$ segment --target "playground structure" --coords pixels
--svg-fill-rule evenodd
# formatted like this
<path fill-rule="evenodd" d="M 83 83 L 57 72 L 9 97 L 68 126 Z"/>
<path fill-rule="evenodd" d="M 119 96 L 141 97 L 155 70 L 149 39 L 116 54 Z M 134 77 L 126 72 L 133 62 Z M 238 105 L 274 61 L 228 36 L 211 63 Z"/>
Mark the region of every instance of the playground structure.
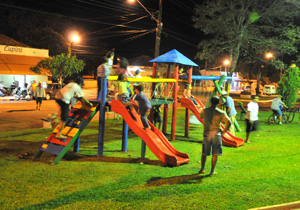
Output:
<path fill-rule="evenodd" d="M 116 80 L 118 76 L 111 76 L 107 79 L 102 79 L 100 92 L 94 107 L 89 108 L 78 102 L 69 113 L 70 118 L 65 127 L 63 134 L 69 137 L 62 141 L 55 138 L 56 128 L 39 150 L 35 157 L 36 159 L 44 152 L 48 152 L 57 155 L 53 164 L 57 164 L 74 143 L 74 151 L 79 152 L 79 135 L 98 111 L 100 111 L 99 117 L 98 152 L 98 156 L 103 156 L 104 146 L 105 118 L 105 106 L 111 106 L 111 110 L 119 114 L 123 117 L 122 144 L 122 151 L 127 152 L 128 130 L 128 125 L 142 140 L 142 147 L 141 156 L 145 158 L 145 149 L 147 144 L 150 150 L 163 162 L 169 165 L 176 166 L 189 162 L 189 156 L 176 150 L 165 137 L 167 129 L 168 110 L 171 103 L 173 107 L 172 112 L 171 136 L 170 141 L 175 141 L 175 136 L 177 108 L 178 74 L 179 64 L 190 66 L 188 71 L 190 76 L 192 71 L 191 66 L 197 66 L 196 64 L 175 50 L 173 50 L 150 61 L 153 62 L 153 73 L 152 78 L 128 78 L 128 82 L 149 82 L 152 84 L 151 91 L 151 98 L 156 90 L 158 83 L 167 83 L 166 87 L 164 91 L 164 98 L 160 97 L 151 100 L 152 105 L 163 105 L 163 123 L 162 132 L 152 124 L 151 114 L 153 114 L 153 108 L 151 111 L 149 124 L 152 131 L 145 131 L 140 121 L 140 117 L 133 108 L 131 111 L 135 119 L 130 116 L 128 111 L 120 101 L 116 100 L 109 102 L 106 101 L 107 93 L 107 82 Z M 157 78 L 157 63 L 167 63 L 166 74 L 166 78 L 161 79 Z M 233 137 L 229 132 L 224 140 L 233 141 L 240 141 L 235 145 L 230 146 L 242 146 L 243 140 Z M 171 65 L 174 66 L 173 78 L 171 78 Z M 187 105 L 187 113 L 190 109 L 195 111 L 192 106 Z M 169 96 L 171 90 L 173 101 Z M 174 83 L 172 89 L 170 83 Z M 226 144 L 230 145 L 231 143 Z"/>

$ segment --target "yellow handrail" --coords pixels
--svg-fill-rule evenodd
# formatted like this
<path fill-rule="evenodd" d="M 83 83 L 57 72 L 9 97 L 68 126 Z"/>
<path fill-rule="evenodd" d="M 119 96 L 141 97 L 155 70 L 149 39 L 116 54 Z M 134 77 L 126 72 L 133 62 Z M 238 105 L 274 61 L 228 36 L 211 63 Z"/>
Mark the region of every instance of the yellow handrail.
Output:
<path fill-rule="evenodd" d="M 165 82 L 176 82 L 176 79 L 172 79 L 160 78 L 152 78 L 148 77 L 138 78 L 133 78 L 127 77 L 128 81 L 133 82 L 150 82 L 154 83 Z M 110 81 L 116 81 L 118 77 L 119 76 L 109 76 L 108 79 Z"/>

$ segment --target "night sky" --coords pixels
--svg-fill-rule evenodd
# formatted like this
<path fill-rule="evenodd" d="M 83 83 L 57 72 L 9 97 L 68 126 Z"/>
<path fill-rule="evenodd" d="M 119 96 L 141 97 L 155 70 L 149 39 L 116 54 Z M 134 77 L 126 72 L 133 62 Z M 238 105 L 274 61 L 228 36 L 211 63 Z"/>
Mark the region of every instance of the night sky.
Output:
<path fill-rule="evenodd" d="M 138 3 L 129 3 L 128 0 L 28 0 L 15 0 L 9 2 L 14 2 L 10 8 L 24 10 L 43 15 L 62 15 L 69 18 L 75 23 L 75 27 L 79 30 L 83 38 L 80 44 L 85 46 L 85 50 L 89 50 L 96 52 L 92 45 L 93 42 L 105 42 L 108 49 L 115 48 L 117 54 L 129 58 L 133 58 L 142 55 L 154 56 L 155 40 L 155 33 L 156 23 Z M 197 45 L 201 39 L 201 33 L 193 27 L 193 22 L 191 19 L 194 14 L 194 6 L 197 0 L 162 0 L 162 12 L 163 32 L 161 40 L 160 54 L 176 49 L 191 59 L 199 63 L 194 58 L 197 52 Z M 157 13 L 159 6 L 159 0 L 139 0 L 145 7 L 157 17 Z M 117 25 L 143 17 L 146 16 L 140 20 L 127 24 L 126 27 L 118 27 Z M 1 7 L 5 6 L 5 0 L 0 2 Z"/>

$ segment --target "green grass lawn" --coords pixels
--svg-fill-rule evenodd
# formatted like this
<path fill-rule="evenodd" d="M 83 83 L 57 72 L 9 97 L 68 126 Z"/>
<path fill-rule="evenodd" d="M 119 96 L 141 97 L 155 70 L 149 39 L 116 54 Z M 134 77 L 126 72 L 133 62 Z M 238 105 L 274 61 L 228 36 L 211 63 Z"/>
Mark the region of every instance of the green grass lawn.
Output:
<path fill-rule="evenodd" d="M 121 152 L 122 120 L 107 120 L 106 127 L 104 157 L 97 157 L 97 121 L 91 122 L 81 135 L 80 151 L 77 155 L 70 150 L 65 157 L 56 165 L 49 164 L 55 159 L 53 155 L 45 153 L 36 161 L 31 160 L 34 154 L 30 154 L 30 158 L 18 159 L 16 154 L 20 154 L 30 147 L 35 153 L 53 129 L 37 129 L 0 133 L 0 209 L 124 209 L 246 209 L 263 206 L 278 204 L 300 200 L 300 169 L 299 165 L 300 157 L 300 125 L 296 123 L 298 115 L 292 124 L 269 126 L 265 123 L 271 112 L 260 112 L 260 131 L 251 133 L 250 138 L 251 143 L 238 148 L 223 147 L 223 156 L 219 157 L 216 169 L 217 175 L 209 176 L 211 156 L 207 158 L 206 174 L 199 176 L 201 154 L 202 126 L 190 126 L 190 138 L 184 138 L 184 110 L 179 108 L 178 113 L 176 133 L 176 140 L 172 143 L 177 150 L 189 154 L 191 163 L 177 167 L 168 167 L 161 163 L 155 155 L 147 148 L 146 159 L 140 158 L 141 152 L 141 139 L 131 132 L 129 133 L 128 152 Z M 243 132 L 236 133 L 237 137 L 245 138 L 245 122 L 239 121 Z"/>

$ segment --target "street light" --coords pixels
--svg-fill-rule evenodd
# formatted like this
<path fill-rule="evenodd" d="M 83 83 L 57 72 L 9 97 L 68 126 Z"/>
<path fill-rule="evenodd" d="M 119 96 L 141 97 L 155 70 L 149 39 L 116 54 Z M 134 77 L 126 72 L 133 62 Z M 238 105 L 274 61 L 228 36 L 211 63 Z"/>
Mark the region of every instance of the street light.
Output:
<path fill-rule="evenodd" d="M 259 87 L 260 87 L 259 85 L 261 77 L 261 69 L 264 68 L 264 65 L 260 65 L 258 74 L 257 75 L 257 82 L 256 93 L 258 96 L 259 92 Z M 269 52 L 265 53 L 265 58 L 266 60 L 270 60 L 274 57 L 273 53 Z"/>
<path fill-rule="evenodd" d="M 72 49 L 71 50 L 72 43 L 76 43 L 80 42 L 80 37 L 77 32 L 74 32 L 74 31 L 70 33 L 69 36 L 69 40 L 71 40 L 69 43 L 69 55 L 71 55 Z"/>
<path fill-rule="evenodd" d="M 273 57 L 273 53 L 269 52 L 265 54 L 265 58 L 268 60 L 272 59 Z"/>
<path fill-rule="evenodd" d="M 163 25 L 161 21 L 162 17 L 162 0 L 159 0 L 159 7 L 158 18 L 155 18 L 153 14 L 138 0 L 127 0 L 132 3 L 136 1 L 143 7 L 151 17 L 151 18 L 155 20 L 157 24 L 156 33 L 156 40 L 155 49 L 154 58 L 158 57 L 159 56 L 160 46 L 161 33 L 162 29 L 162 25 Z"/>
<path fill-rule="evenodd" d="M 225 65 L 225 74 L 227 77 L 227 68 L 230 62 L 228 59 L 225 59 L 223 62 L 224 67 Z"/>
<path fill-rule="evenodd" d="M 70 42 L 75 42 L 76 43 L 80 41 L 80 37 L 77 35 L 73 35 L 72 37 L 72 41 Z"/>

